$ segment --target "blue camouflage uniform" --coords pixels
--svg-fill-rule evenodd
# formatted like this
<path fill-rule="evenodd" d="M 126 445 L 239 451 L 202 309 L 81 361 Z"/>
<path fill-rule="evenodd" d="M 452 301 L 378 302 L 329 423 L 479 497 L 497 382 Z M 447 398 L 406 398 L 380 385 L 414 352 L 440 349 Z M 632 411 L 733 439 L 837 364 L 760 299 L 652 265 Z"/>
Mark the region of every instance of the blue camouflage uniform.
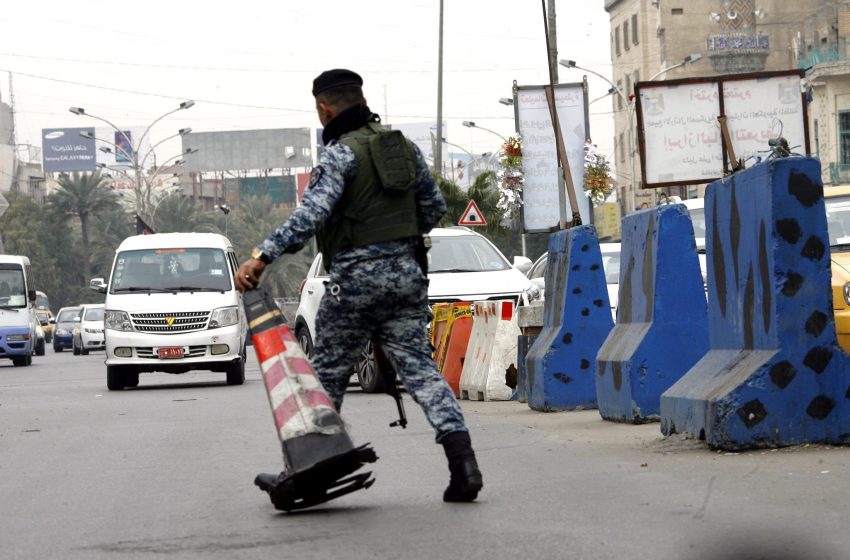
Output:
<path fill-rule="evenodd" d="M 316 338 L 312 363 L 324 387 L 339 410 L 349 379 L 356 366 L 361 350 L 370 339 L 379 344 L 411 396 L 423 409 L 439 440 L 450 432 L 467 431 L 461 410 L 449 386 L 437 370 L 431 355 L 432 349 L 427 336 L 427 327 L 431 317 L 427 296 L 428 281 L 414 257 L 417 240 L 411 238 L 359 247 L 339 252 L 334 258 L 326 286 L 340 286 L 337 297 L 326 290 L 316 318 Z M 357 174 L 358 162 L 351 147 L 332 141 L 320 156 L 301 206 L 258 247 L 272 259 L 308 241 L 330 216 L 345 187 Z M 416 150 L 417 180 L 415 190 L 418 228 L 421 234 L 430 231 L 446 211 L 445 202 L 418 148 Z"/>

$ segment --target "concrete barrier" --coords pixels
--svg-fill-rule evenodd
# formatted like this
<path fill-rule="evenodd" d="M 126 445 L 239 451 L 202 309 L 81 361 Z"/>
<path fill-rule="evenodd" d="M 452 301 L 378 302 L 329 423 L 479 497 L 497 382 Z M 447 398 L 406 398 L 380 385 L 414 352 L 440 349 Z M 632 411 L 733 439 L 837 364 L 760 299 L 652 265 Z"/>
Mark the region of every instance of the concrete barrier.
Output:
<path fill-rule="evenodd" d="M 459 385 L 461 398 L 472 400 L 510 400 L 513 391 L 506 383 L 506 375 L 509 370 L 516 371 L 516 342 L 519 331 L 513 311 L 514 301 L 480 301 L 473 303 L 478 312 L 473 314 L 473 325 L 470 343 L 464 362 Z"/>
<path fill-rule="evenodd" d="M 523 305 L 517 308 L 517 323 L 521 333 L 517 340 L 517 366 L 516 385 L 511 399 L 526 404 L 528 397 L 528 378 L 526 364 L 526 357 L 531 347 L 542 329 L 543 323 L 543 313 L 544 309 L 543 302 L 538 300 L 529 305 Z"/>
<path fill-rule="evenodd" d="M 545 288 L 544 319 L 543 327 L 526 358 L 528 393 L 528 404 L 533 410 L 554 411 L 596 407 L 595 371 L 597 353 L 613 325 L 598 239 L 595 227 L 588 225 L 550 234 Z"/>
<path fill-rule="evenodd" d="M 666 434 L 687 432 L 705 439 L 710 446 L 725 449 L 784 446 L 809 442 L 850 443 L 847 400 L 850 396 L 850 360 L 836 343 L 830 285 L 830 257 L 819 161 L 809 158 L 786 158 L 761 164 L 709 185 L 706 199 L 710 351 L 681 379 L 661 396 L 662 431 Z"/>
<path fill-rule="evenodd" d="M 708 351 L 708 329 L 707 308 L 692 224 L 685 205 L 664 205 L 628 215 L 624 218 L 619 287 L 618 321 L 597 354 L 596 392 L 600 414 L 606 420 L 635 423 L 659 420 L 661 394 L 686 373 Z"/>

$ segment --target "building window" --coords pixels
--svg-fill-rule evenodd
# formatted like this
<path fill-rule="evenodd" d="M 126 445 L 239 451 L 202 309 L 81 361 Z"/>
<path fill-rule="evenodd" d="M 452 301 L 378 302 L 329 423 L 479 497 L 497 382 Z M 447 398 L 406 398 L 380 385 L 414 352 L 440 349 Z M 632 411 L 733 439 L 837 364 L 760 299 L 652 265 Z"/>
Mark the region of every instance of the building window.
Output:
<path fill-rule="evenodd" d="M 619 95 L 617 95 L 618 103 L 617 101 L 617 106 L 618 110 L 622 110 L 623 108 L 623 96 Z M 623 92 L 622 85 L 622 81 L 618 79 L 617 84 L 617 89 L 622 92 Z"/>
<path fill-rule="evenodd" d="M 683 15 L 683 9 L 681 8 L 672 8 L 671 11 L 671 15 Z"/>
<path fill-rule="evenodd" d="M 630 50 L 629 37 L 629 24 L 628 20 L 623 23 L 623 46 L 625 50 Z"/>
<path fill-rule="evenodd" d="M 615 45 L 615 51 L 617 56 L 621 56 L 620 41 L 620 29 L 618 25 L 615 29 L 614 33 Z"/>
<path fill-rule="evenodd" d="M 814 131 L 815 147 L 816 153 L 815 151 L 816 158 L 820 159 L 819 140 L 819 124 L 818 119 L 814 119 Z"/>
<path fill-rule="evenodd" d="M 840 163 L 843 164 L 850 164 L 850 111 L 841 111 L 839 114 L 839 129 Z"/>
<path fill-rule="evenodd" d="M 640 80 L 640 76 L 639 69 L 636 69 L 634 73 L 633 82 L 633 83 L 637 84 Z"/>
<path fill-rule="evenodd" d="M 632 41 L 634 45 L 638 45 L 639 41 L 638 34 L 638 29 L 637 14 L 633 14 L 631 18 L 631 23 Z"/>
<path fill-rule="evenodd" d="M 625 77 L 625 95 L 626 99 L 631 99 L 631 98 L 633 94 L 631 89 L 631 85 L 630 78 L 627 74 Z"/>
<path fill-rule="evenodd" d="M 626 161 L 625 160 L 625 145 L 624 140 L 623 133 L 620 133 L 619 136 L 618 146 L 619 150 L 619 160 L 622 162 Z"/>

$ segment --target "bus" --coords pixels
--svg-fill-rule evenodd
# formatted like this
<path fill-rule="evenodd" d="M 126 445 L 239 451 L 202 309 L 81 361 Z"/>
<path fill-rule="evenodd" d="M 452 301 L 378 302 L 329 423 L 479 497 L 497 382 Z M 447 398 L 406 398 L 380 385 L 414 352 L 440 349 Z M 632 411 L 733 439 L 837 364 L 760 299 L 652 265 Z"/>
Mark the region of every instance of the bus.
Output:
<path fill-rule="evenodd" d="M 37 320 L 35 314 L 36 299 L 30 262 L 26 256 L 0 255 L 0 358 L 11 359 L 15 366 L 30 366 L 37 339 L 36 328 Z"/>

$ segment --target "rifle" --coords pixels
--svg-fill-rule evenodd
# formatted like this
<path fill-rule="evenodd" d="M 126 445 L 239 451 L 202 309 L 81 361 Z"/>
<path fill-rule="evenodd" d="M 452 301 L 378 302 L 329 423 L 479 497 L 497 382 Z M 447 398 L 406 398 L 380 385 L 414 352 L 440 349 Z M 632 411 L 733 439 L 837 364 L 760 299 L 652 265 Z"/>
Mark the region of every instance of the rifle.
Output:
<path fill-rule="evenodd" d="M 405 429 L 408 422 L 406 416 L 401 394 L 396 382 L 396 373 L 390 362 L 379 345 L 373 342 L 373 348 L 377 371 L 383 378 L 386 392 L 395 400 L 399 416 L 399 420 L 394 421 L 390 423 L 390 427 L 400 426 Z"/>

